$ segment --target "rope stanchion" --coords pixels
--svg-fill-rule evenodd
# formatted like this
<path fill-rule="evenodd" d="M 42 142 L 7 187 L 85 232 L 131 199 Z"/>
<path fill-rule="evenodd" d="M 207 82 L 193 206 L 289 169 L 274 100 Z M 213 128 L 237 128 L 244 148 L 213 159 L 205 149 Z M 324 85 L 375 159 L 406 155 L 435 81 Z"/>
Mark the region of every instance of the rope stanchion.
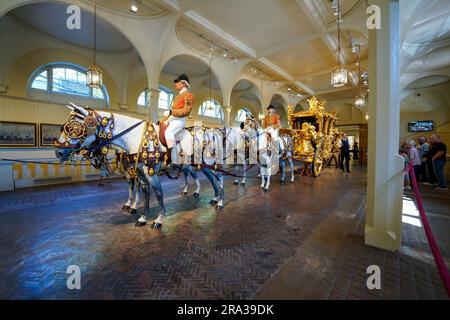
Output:
<path fill-rule="evenodd" d="M 440 276 L 442 280 L 448 296 L 450 297 L 450 274 L 442 256 L 436 241 L 432 232 L 431 227 L 427 218 L 423 205 L 422 199 L 419 191 L 415 174 L 412 163 L 408 163 L 407 169 L 411 176 L 411 181 L 413 189 L 420 215 L 428 242 L 436 263 Z"/>

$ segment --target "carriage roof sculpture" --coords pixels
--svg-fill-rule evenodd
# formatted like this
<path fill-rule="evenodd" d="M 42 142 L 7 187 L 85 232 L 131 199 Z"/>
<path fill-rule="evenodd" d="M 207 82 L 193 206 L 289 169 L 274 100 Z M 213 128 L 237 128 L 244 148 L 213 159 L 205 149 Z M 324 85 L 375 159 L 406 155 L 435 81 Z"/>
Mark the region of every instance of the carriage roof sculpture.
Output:
<path fill-rule="evenodd" d="M 286 134 L 291 136 L 294 144 L 293 157 L 295 160 L 304 162 L 311 170 L 312 175 L 316 177 L 320 174 L 323 163 L 328 160 L 336 149 L 336 144 L 341 134 L 335 126 L 337 118 L 336 113 L 331 113 L 325 112 L 325 106 L 326 102 L 317 100 L 315 96 L 309 100 L 309 110 L 294 113 L 294 107 L 290 105 L 288 108 L 288 120 L 290 128 L 286 128 L 280 129 L 280 134 Z"/>

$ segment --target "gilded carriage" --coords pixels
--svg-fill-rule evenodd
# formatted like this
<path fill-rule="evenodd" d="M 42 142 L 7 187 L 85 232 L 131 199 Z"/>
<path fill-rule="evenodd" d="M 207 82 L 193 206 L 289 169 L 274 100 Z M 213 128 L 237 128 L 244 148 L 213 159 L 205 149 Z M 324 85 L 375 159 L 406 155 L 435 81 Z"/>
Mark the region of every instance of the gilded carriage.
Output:
<path fill-rule="evenodd" d="M 293 155 L 294 160 L 301 161 L 310 169 L 313 176 L 317 177 L 320 173 L 324 162 L 328 161 L 332 155 L 336 150 L 338 141 L 341 134 L 335 126 L 337 118 L 336 114 L 325 112 L 325 101 L 320 101 L 313 97 L 309 100 L 309 110 L 295 113 L 292 106 L 288 106 L 288 119 L 290 128 L 286 128 L 280 129 L 280 135 L 287 134 L 292 137 L 294 146 Z"/>

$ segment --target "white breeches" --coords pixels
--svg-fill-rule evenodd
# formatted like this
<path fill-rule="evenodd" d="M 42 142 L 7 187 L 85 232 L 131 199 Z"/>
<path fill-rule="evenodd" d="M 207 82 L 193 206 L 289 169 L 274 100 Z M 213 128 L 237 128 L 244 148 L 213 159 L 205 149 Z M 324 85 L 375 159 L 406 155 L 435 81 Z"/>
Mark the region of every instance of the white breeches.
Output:
<path fill-rule="evenodd" d="M 168 148 L 172 148 L 175 146 L 176 142 L 176 135 L 180 132 L 185 128 L 186 119 L 185 117 L 179 118 L 181 117 L 175 117 L 171 116 L 168 120 L 169 124 L 165 132 L 165 134 L 167 145 Z"/>

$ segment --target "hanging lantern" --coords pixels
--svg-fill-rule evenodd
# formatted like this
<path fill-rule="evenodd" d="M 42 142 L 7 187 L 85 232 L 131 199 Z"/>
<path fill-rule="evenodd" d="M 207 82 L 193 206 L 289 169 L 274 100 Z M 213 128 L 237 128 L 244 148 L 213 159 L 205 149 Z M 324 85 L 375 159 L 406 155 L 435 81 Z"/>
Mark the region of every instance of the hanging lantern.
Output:
<path fill-rule="evenodd" d="M 92 88 L 96 88 L 99 89 L 102 87 L 103 83 L 103 74 L 101 70 L 95 66 L 92 67 L 87 70 L 87 85 Z"/>
<path fill-rule="evenodd" d="M 347 85 L 348 74 L 348 70 L 344 67 L 340 65 L 339 65 L 334 68 L 333 69 L 331 75 L 331 85 L 336 88 L 341 87 Z"/>
<path fill-rule="evenodd" d="M 365 107 L 365 96 L 361 94 L 359 95 L 355 98 L 355 107 L 359 109 L 361 109 Z"/>
<path fill-rule="evenodd" d="M 341 64 L 341 55 L 340 32 L 340 22 L 341 18 L 340 5 L 339 0 L 337 0 L 336 7 L 337 24 L 338 38 L 338 42 L 337 46 L 338 50 L 338 64 L 337 66 L 333 68 L 331 75 L 331 86 L 335 88 L 343 87 L 343 86 L 347 85 L 348 74 L 348 70 Z"/>
<path fill-rule="evenodd" d="M 210 111 L 214 111 L 215 110 L 213 101 L 211 99 L 207 101 L 207 105 L 206 110 Z"/>
<path fill-rule="evenodd" d="M 358 58 L 358 63 L 357 61 L 358 69 L 358 94 L 355 99 L 355 107 L 359 109 L 360 109 L 364 108 L 366 103 L 365 98 L 365 94 L 363 90 L 361 90 L 361 77 L 362 79 L 361 70 L 361 60 L 360 62 L 361 54 L 361 49 L 360 44 L 354 46 L 352 51 L 356 53 Z"/>
<path fill-rule="evenodd" d="M 94 32 L 93 36 L 94 40 L 93 47 L 93 66 L 91 67 L 87 70 L 86 79 L 86 83 L 90 88 L 94 88 L 99 89 L 102 87 L 103 83 L 103 74 L 101 70 L 96 66 L 96 1 L 94 1 Z"/>

